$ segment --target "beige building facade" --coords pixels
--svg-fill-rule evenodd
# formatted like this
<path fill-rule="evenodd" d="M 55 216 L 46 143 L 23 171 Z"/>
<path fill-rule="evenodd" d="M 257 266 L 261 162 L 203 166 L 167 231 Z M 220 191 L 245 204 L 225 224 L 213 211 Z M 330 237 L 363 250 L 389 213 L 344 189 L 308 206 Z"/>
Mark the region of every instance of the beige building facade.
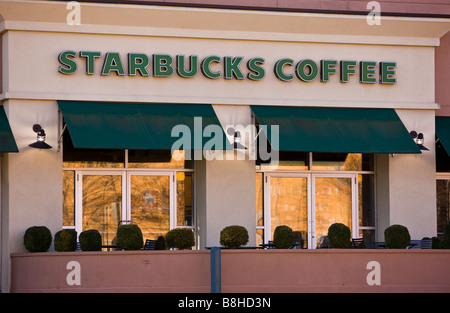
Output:
<path fill-rule="evenodd" d="M 303 236 L 308 248 L 317 248 L 320 234 L 313 228 L 319 224 L 319 194 L 333 195 L 334 182 L 349 183 L 349 196 L 346 203 L 353 237 L 361 237 L 367 230 L 374 241 L 384 241 L 384 229 L 393 224 L 407 225 L 413 239 L 436 236 L 435 111 L 440 107 L 435 98 L 435 51 L 444 35 L 450 30 L 450 20 L 442 18 L 384 16 L 380 25 L 370 25 L 365 15 L 357 15 L 172 7 L 144 5 L 81 3 L 70 6 L 65 1 L 0 1 L 1 62 L 2 78 L 0 98 L 19 152 L 4 152 L 1 157 L 1 263 L 2 291 L 8 291 L 10 253 L 24 252 L 23 235 L 28 226 L 45 225 L 54 233 L 63 228 L 83 229 L 86 186 L 77 181 L 89 176 L 121 176 L 119 220 L 133 219 L 133 177 L 167 177 L 168 198 L 166 221 L 161 234 L 174 227 L 189 227 L 195 231 L 198 249 L 219 245 L 219 235 L 224 226 L 239 224 L 249 231 L 249 247 L 270 240 L 275 226 L 275 197 L 303 192 L 303 204 L 285 203 L 285 210 L 302 210 Z M 265 167 L 238 150 L 209 160 L 212 152 L 205 148 L 193 165 L 176 169 L 170 167 L 131 168 L 131 147 L 122 148 L 126 153 L 124 167 L 83 168 L 66 164 L 64 144 L 68 134 L 75 140 L 74 133 L 60 105 L 60 101 L 128 104 L 170 104 L 211 106 L 226 134 L 226 125 L 254 125 L 259 119 L 253 107 L 340 109 L 393 109 L 407 133 L 414 131 L 424 134 L 426 149 L 413 153 L 369 153 L 373 163 L 369 169 L 315 169 L 312 158 L 325 151 L 309 151 L 303 168 L 292 167 L 281 157 L 278 169 Z M 52 149 L 35 149 L 28 145 L 37 139 L 31 127 L 40 124 Z M 303 183 L 285 183 L 282 187 L 305 186 L 293 191 L 275 191 L 275 182 L 282 177 L 296 178 Z M 72 222 L 63 222 L 67 214 L 65 193 L 72 189 Z M 368 200 L 362 197 L 361 180 L 370 179 Z M 370 207 L 371 223 L 362 222 L 363 203 Z M 64 174 L 73 175 L 72 187 L 65 189 L 63 179 Z M 290 215 L 281 213 L 280 224 L 290 223 Z M 182 211 L 190 216 L 188 223 L 177 220 Z M 257 134 L 251 131 L 243 143 L 249 145 Z M 179 199 L 190 203 L 190 209 L 180 210 Z M 328 178 L 326 190 L 319 191 L 319 181 Z M 326 225 L 340 219 L 327 217 Z M 189 195 L 181 196 L 180 191 L 189 189 Z M 112 150 L 104 149 L 98 154 L 108 154 Z M 186 176 L 193 178 L 187 187 Z M 283 141 L 282 123 L 279 141 Z"/>

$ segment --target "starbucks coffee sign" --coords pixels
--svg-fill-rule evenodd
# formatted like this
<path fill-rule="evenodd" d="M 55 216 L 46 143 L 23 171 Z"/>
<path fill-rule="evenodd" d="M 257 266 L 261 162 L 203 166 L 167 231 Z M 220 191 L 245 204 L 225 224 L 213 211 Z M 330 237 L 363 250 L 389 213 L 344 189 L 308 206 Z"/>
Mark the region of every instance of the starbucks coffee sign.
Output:
<path fill-rule="evenodd" d="M 265 63 L 265 59 L 261 57 L 250 58 L 212 55 L 201 58 L 196 55 L 187 56 L 183 55 L 154 54 L 150 56 L 143 53 L 128 53 L 126 56 L 116 52 L 79 51 L 67 50 L 59 54 L 58 59 L 60 64 L 59 72 L 67 75 L 76 74 L 80 65 L 84 65 L 86 75 L 97 75 L 106 76 L 113 75 L 126 76 L 124 75 L 162 78 L 177 75 L 185 79 L 193 78 L 200 75 L 209 79 L 242 80 L 248 79 L 255 81 L 263 80 L 269 72 L 273 73 L 279 80 L 288 82 L 296 79 L 305 82 L 311 82 L 317 80 L 327 83 L 333 75 L 338 75 L 341 83 L 349 83 L 353 76 L 359 76 L 359 82 L 363 84 L 396 84 L 396 62 L 387 62 L 347 60 L 334 60 L 330 59 L 317 61 L 310 59 L 295 60 L 291 58 L 278 59 L 269 71 Z M 102 63 L 101 72 L 95 72 L 95 65 L 97 61 Z"/>

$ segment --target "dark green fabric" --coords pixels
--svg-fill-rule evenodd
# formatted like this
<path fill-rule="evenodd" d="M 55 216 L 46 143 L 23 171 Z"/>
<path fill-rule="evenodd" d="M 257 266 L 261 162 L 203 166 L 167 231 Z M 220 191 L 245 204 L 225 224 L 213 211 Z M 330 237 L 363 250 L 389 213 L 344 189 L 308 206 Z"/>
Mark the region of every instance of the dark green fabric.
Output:
<path fill-rule="evenodd" d="M 267 125 L 267 137 L 271 142 L 271 125 L 279 125 L 279 151 L 327 152 L 346 153 L 421 153 L 396 113 L 394 109 L 319 108 L 268 106 L 251 106 L 258 121 L 261 125 Z"/>
<path fill-rule="evenodd" d="M 19 152 L 13 135 L 10 127 L 9 122 L 3 107 L 0 107 L 0 153 L 5 152 Z"/>
<path fill-rule="evenodd" d="M 450 117 L 436 117 L 435 120 L 435 124 L 436 136 L 437 136 L 444 147 L 448 155 L 450 155 Z"/>
<path fill-rule="evenodd" d="M 79 148 L 116 149 L 142 149 L 165 150 L 172 148 L 172 144 L 182 137 L 181 133 L 177 133 L 171 136 L 173 127 L 177 125 L 187 125 L 183 129 L 188 129 L 191 137 L 191 149 L 201 149 L 211 139 L 213 135 L 202 136 L 204 128 L 210 125 L 221 126 L 211 105 L 193 104 L 158 104 L 136 103 L 118 103 L 65 101 L 58 101 L 61 110 L 74 145 Z M 222 135 L 222 144 L 231 147 L 221 127 L 221 133 L 215 136 Z M 201 124 L 194 125 L 194 117 L 201 117 Z M 195 134 L 200 134 L 199 138 L 194 138 Z M 213 148 L 221 150 L 218 146 Z M 195 132 L 196 129 L 201 131 Z"/>

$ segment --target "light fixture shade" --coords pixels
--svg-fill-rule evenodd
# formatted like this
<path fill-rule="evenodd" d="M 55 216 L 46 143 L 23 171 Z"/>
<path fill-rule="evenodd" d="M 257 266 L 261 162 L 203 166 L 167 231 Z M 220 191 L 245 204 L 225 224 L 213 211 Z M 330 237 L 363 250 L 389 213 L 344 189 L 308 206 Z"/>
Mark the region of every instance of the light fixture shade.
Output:
<path fill-rule="evenodd" d="M 41 149 L 50 149 L 53 147 L 44 142 L 46 141 L 37 141 L 34 143 L 28 145 L 31 147 Z"/>
<path fill-rule="evenodd" d="M 418 147 L 420 150 L 424 150 L 428 151 L 430 150 L 423 145 L 424 141 L 424 137 L 423 133 L 418 133 L 415 131 L 411 131 L 410 133 L 411 137 L 416 143 Z"/>
<path fill-rule="evenodd" d="M 50 149 L 53 147 L 45 143 L 45 137 L 46 135 L 44 129 L 42 129 L 41 125 L 37 124 L 34 124 L 33 126 L 33 130 L 36 134 L 37 132 L 37 141 L 34 143 L 28 145 L 31 147 L 41 149 Z"/>

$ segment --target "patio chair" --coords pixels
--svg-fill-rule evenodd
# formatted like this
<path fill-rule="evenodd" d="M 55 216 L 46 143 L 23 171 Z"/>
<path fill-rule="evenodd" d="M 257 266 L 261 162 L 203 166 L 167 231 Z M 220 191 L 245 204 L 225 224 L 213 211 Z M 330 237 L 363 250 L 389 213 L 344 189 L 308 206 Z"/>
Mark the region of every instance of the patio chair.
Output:
<path fill-rule="evenodd" d="M 406 248 L 409 249 L 432 249 L 432 240 L 430 239 L 425 239 L 421 240 L 411 240 L 410 245 Z"/>
<path fill-rule="evenodd" d="M 365 243 L 363 238 L 352 238 L 351 247 L 354 248 L 361 249 L 365 248 Z"/>
<path fill-rule="evenodd" d="M 156 248 L 156 242 L 158 241 L 154 240 L 146 239 L 143 249 L 144 250 L 155 250 Z"/>

